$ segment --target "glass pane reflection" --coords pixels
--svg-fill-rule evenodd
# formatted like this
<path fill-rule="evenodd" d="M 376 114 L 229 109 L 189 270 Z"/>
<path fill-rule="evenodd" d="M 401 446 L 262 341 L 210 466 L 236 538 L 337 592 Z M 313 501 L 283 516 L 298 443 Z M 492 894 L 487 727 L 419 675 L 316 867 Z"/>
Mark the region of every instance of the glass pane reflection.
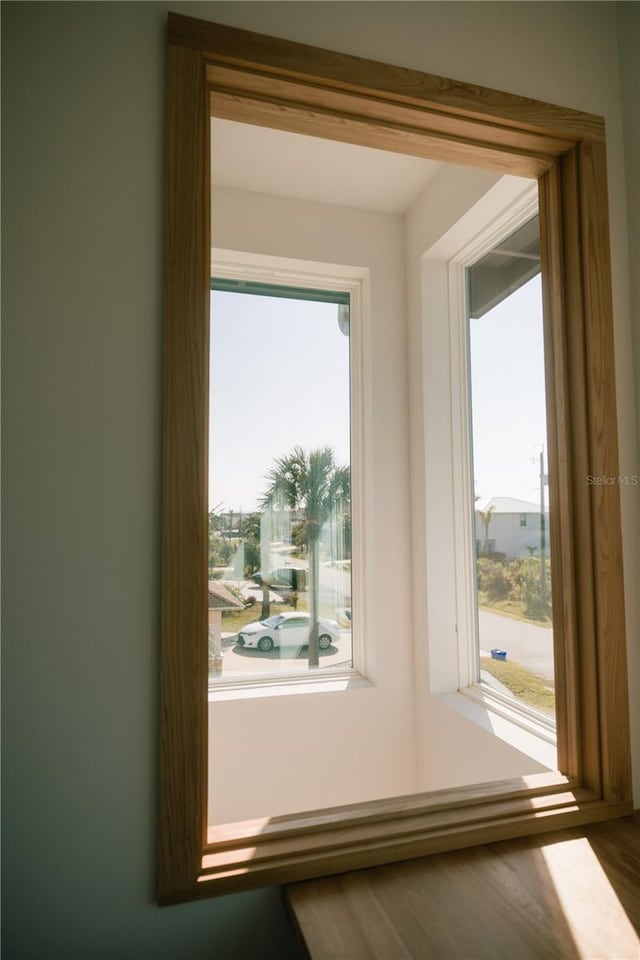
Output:
<path fill-rule="evenodd" d="M 555 718 L 553 641 L 549 533 L 546 421 L 542 305 L 539 260 L 538 221 L 535 217 L 468 270 L 470 315 L 469 330 L 476 590 L 480 682 L 550 717 Z"/>
<path fill-rule="evenodd" d="M 259 294 L 213 288 L 211 301 L 209 509 L 209 678 L 219 681 L 351 666 L 351 505 L 349 367 L 349 311 L 347 294 L 326 295 L 329 302 L 284 288 L 263 285 Z"/>

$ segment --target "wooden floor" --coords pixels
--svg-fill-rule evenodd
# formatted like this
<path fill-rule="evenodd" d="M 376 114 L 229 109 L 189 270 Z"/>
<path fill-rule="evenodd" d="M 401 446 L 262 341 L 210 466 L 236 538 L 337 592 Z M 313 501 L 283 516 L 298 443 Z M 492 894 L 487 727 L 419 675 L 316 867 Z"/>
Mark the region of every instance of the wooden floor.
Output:
<path fill-rule="evenodd" d="M 584 958 L 591 960 L 638 960 L 640 956 L 640 812 L 633 817 L 531 838 L 508 841 L 367 870 L 289 885 L 284 897 L 311 960 L 542 960 Z"/>

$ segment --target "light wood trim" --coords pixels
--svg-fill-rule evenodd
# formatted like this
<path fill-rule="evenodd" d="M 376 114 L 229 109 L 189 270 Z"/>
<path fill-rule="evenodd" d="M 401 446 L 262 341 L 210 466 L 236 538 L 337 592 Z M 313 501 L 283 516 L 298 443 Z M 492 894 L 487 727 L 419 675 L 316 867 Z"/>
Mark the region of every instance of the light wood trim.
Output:
<path fill-rule="evenodd" d="M 438 811 L 390 820 L 384 836 L 384 848 L 404 846 L 398 859 L 422 856 L 436 848 L 451 849 L 450 831 L 466 836 L 469 831 L 486 830 L 492 821 L 501 821 L 500 831 L 505 827 L 505 820 L 539 818 L 552 811 L 570 812 L 576 814 L 589 798 L 587 793 L 579 790 L 574 793 L 563 793 L 536 797 L 508 798 L 477 805 L 450 808 L 446 806 Z M 282 864 L 284 857 L 289 863 L 300 858 L 302 851 L 299 844 L 292 842 L 292 837 L 275 835 L 260 844 L 250 840 L 243 846 L 235 845 L 229 849 L 221 847 L 213 852 L 205 852 L 202 859 L 201 877 L 223 875 L 243 870 L 250 861 L 252 868 L 274 865 L 274 860 Z M 376 819 L 368 823 L 359 823 L 337 830 L 333 828 L 310 830 L 306 833 L 303 855 L 306 861 L 320 854 L 325 861 L 330 856 L 332 860 L 332 870 L 354 869 L 353 854 L 365 848 L 369 850 L 380 843 L 380 824 Z"/>
<path fill-rule="evenodd" d="M 535 178 L 548 169 L 557 155 L 572 148 L 574 144 L 570 139 L 551 138 L 478 119 L 453 118 L 434 111 L 322 88 L 314 85 L 209 65 L 206 70 L 211 94 L 211 114 L 220 118 L 263 125 L 282 130 L 362 145 L 451 163 L 455 162 Z"/>
<path fill-rule="evenodd" d="M 491 117 L 454 117 L 426 105 L 402 104 L 381 95 L 372 96 L 370 92 L 366 95 L 314 85 L 307 77 L 304 83 L 254 71 L 249 72 L 218 64 L 207 64 L 206 73 L 209 89 L 215 93 L 244 96 L 308 108 L 322 112 L 330 110 L 348 117 L 355 116 L 421 130 L 426 133 L 470 144 L 487 143 L 534 156 L 553 158 L 576 145 L 572 138 L 545 135 L 534 131 L 527 131 L 518 126 L 497 122 Z"/>
<path fill-rule="evenodd" d="M 575 600 L 574 644 L 571 653 L 572 678 L 576 679 L 575 719 L 573 725 L 578 746 L 578 766 L 581 782 L 598 793 L 602 788 L 599 737 L 598 692 L 596 665 L 598 638 L 596 628 L 594 581 L 597 573 L 591 560 L 595 557 L 591 521 L 590 490 L 585 480 L 591 469 L 588 416 L 586 346 L 584 323 L 585 299 L 581 257 L 582 227 L 579 211 L 579 184 L 577 154 L 575 150 L 563 158 L 558 166 L 562 207 L 562 237 L 564 260 L 564 275 L 563 282 L 565 317 L 560 336 L 565 337 L 567 357 L 565 391 L 567 396 L 572 436 L 567 448 L 573 509 L 570 515 L 574 570 L 573 577 L 569 580 Z"/>
<path fill-rule="evenodd" d="M 231 93 L 214 91 L 211 95 L 211 112 L 213 116 L 245 123 L 251 122 L 285 131 L 314 136 L 451 163 L 463 163 L 499 172 L 537 178 L 553 164 L 551 158 L 532 154 L 522 155 L 512 148 L 497 149 L 479 142 L 455 140 L 451 137 L 436 136 L 422 130 L 400 125 L 382 124 L 365 116 L 355 116 L 333 110 L 329 111 L 283 102 L 274 102 Z"/>
<path fill-rule="evenodd" d="M 590 474 L 617 478 L 619 472 L 613 330 L 608 218 L 606 156 L 605 144 L 583 140 L 577 147 L 577 154 L 582 240 L 581 248 L 583 271 L 586 374 L 589 434 Z M 615 482 L 611 485 L 590 486 L 594 558 L 594 597 L 598 640 L 596 662 L 598 693 L 603 797 L 614 802 L 628 796 L 630 774 L 629 713 L 626 656 L 622 550 L 619 485 Z"/>
<path fill-rule="evenodd" d="M 483 790 L 482 796 L 470 789 L 456 799 L 456 791 L 439 791 L 427 796 L 397 798 L 406 801 L 406 807 L 396 804 L 395 813 L 376 802 L 364 803 L 346 813 L 336 807 L 336 818 L 322 812 L 315 817 L 308 815 L 303 818 L 281 818 L 279 824 L 268 824 L 260 830 L 250 830 L 254 823 L 240 824 L 236 834 L 206 845 L 202 862 L 202 873 L 230 864 L 230 850 L 236 862 L 270 860 L 297 847 L 291 840 L 303 836 L 305 853 L 343 849 L 378 838 L 381 824 L 386 823 L 385 840 L 414 837 L 419 834 L 440 834 L 443 828 L 453 825 L 457 828 L 506 816 L 537 814 L 546 810 L 584 805 L 598 800 L 596 796 L 580 787 L 568 789 L 561 776 L 555 775 L 556 783 L 537 787 L 533 784 L 526 788 L 524 781 L 503 781 L 494 785 L 496 790 Z"/>
<path fill-rule="evenodd" d="M 191 48 L 168 46 L 165 302 L 162 595 L 161 728 L 158 892 L 160 899 L 192 883 L 199 870 L 206 826 L 207 716 L 207 474 L 209 249 L 210 245 L 209 200 L 208 123 L 204 77 L 199 53 Z"/>
<path fill-rule="evenodd" d="M 612 802 L 621 798 L 620 783 L 630 784 L 626 645 L 615 641 L 625 633 L 619 486 L 615 484 L 589 486 L 588 476 L 618 477 L 615 382 L 604 144 L 584 141 L 541 179 L 540 192 L 547 356 L 547 369 L 551 488 L 559 498 L 551 515 L 552 554 L 554 558 L 554 636 L 560 768 Z M 553 230 L 553 223 L 564 223 L 564 231 Z M 578 716 L 578 724 L 566 720 Z"/>
<path fill-rule="evenodd" d="M 538 834 L 562 828 L 614 819 L 632 813 L 631 803 L 615 804 L 577 799 L 572 793 L 491 803 L 483 807 L 463 808 L 456 816 L 453 811 L 425 817 L 422 821 L 406 822 L 404 831 L 392 820 L 392 830 L 374 825 L 342 832 L 334 830 L 310 836 L 305 843 L 274 838 L 262 846 L 247 845 L 203 856 L 203 866 L 197 882 L 163 900 L 165 904 L 198 898 L 221 895 L 268 885 L 277 885 L 404 861 L 493 842 Z"/>
<path fill-rule="evenodd" d="M 559 772 L 552 771 L 530 776 L 420 794 L 413 794 L 305 812 L 299 815 L 282 816 L 217 825 L 208 828 L 208 842 L 205 852 L 210 853 L 227 846 L 249 842 L 258 845 L 275 837 L 279 838 L 337 828 L 350 827 L 439 813 L 457 808 L 469 808 L 485 803 L 526 797 L 549 796 L 573 790 L 576 785 Z M 588 799 L 593 800 L 597 797 L 590 793 Z"/>
<path fill-rule="evenodd" d="M 539 202 L 542 275 L 546 278 L 543 284 L 543 306 L 548 452 L 550 535 L 552 566 L 552 596 L 554 616 L 553 632 L 558 768 L 571 777 L 578 777 L 580 770 L 580 733 L 578 725 L 569 721 L 579 713 L 576 692 L 578 688 L 578 675 L 575 655 L 579 644 L 576 628 L 576 596 L 571 587 L 575 580 L 573 485 L 574 481 L 573 465 L 571 461 L 572 433 L 569 357 L 564 291 L 566 278 L 563 237 L 552 225 L 562 222 L 562 185 L 560 167 L 556 165 L 541 178 L 539 185 Z"/>
<path fill-rule="evenodd" d="M 585 481 L 588 474 L 617 474 L 612 328 L 603 129 L 601 119 L 393 67 L 170 15 L 168 151 L 163 577 L 162 715 L 159 902 L 167 903 L 379 863 L 629 813 L 631 801 L 619 500 L 616 487 L 590 488 Z M 551 388 L 549 422 L 554 548 L 560 560 L 554 575 L 554 598 L 561 610 L 558 650 L 561 775 L 542 782 L 475 786 L 464 792 L 453 791 L 252 824 L 226 825 L 205 836 L 207 763 L 206 550 L 207 403 L 209 231 L 208 134 L 211 66 L 223 64 L 238 89 L 214 92 L 214 109 L 242 110 L 246 121 L 278 123 L 285 114 L 301 123 L 310 117 L 355 143 L 372 136 L 397 144 L 411 140 L 411 152 L 449 143 L 448 160 L 471 156 L 482 166 L 492 167 L 497 153 L 511 173 L 540 160 L 544 274 L 547 374 Z"/>
<path fill-rule="evenodd" d="M 604 140 L 604 122 L 600 117 L 515 95 L 421 72 L 219 24 L 205 22 L 169 13 L 169 35 L 171 42 L 203 50 L 207 61 L 309 82 L 310 78 L 319 77 L 324 88 L 362 93 L 370 97 L 381 96 L 388 101 L 439 110 L 452 117 L 489 117 L 494 124 L 500 123 L 577 141 L 585 137 Z"/>

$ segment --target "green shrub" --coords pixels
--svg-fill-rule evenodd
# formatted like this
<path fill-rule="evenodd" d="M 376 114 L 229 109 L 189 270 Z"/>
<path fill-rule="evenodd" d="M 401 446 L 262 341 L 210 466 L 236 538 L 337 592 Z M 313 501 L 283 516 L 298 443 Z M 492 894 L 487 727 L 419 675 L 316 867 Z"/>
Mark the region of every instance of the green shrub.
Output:
<path fill-rule="evenodd" d="M 545 558 L 543 574 L 540 558 L 535 556 L 500 562 L 490 556 L 479 556 L 476 561 L 477 585 L 478 591 L 488 604 L 509 604 L 520 605 L 522 615 L 527 619 L 542 621 L 552 619 L 550 561 Z"/>
<path fill-rule="evenodd" d="M 526 617 L 536 620 L 548 620 L 551 615 L 551 598 L 550 563 L 545 558 L 543 570 L 540 557 L 529 557 L 521 562 L 522 598 L 524 605 L 524 612 Z"/>
<path fill-rule="evenodd" d="M 487 594 L 488 598 L 495 601 L 506 599 L 511 594 L 512 584 L 507 566 L 486 557 L 482 557 L 477 559 L 477 570 L 478 590 Z"/>

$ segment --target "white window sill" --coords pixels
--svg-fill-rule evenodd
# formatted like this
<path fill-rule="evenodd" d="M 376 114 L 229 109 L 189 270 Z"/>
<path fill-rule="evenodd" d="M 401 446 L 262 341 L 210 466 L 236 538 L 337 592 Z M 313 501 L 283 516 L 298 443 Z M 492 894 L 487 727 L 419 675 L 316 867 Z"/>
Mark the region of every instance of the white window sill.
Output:
<path fill-rule="evenodd" d="M 496 696 L 479 685 L 473 685 L 454 693 L 436 694 L 438 698 L 458 713 L 504 741 L 517 750 L 551 770 L 557 769 L 557 757 L 555 729 L 552 721 L 524 708 L 520 709 L 518 705 Z"/>
<path fill-rule="evenodd" d="M 284 676 L 270 678 L 255 678 L 209 682 L 209 702 L 220 702 L 232 700 L 244 700 L 307 694 L 338 692 L 374 686 L 368 679 L 353 670 L 343 670 L 312 675 Z"/>

